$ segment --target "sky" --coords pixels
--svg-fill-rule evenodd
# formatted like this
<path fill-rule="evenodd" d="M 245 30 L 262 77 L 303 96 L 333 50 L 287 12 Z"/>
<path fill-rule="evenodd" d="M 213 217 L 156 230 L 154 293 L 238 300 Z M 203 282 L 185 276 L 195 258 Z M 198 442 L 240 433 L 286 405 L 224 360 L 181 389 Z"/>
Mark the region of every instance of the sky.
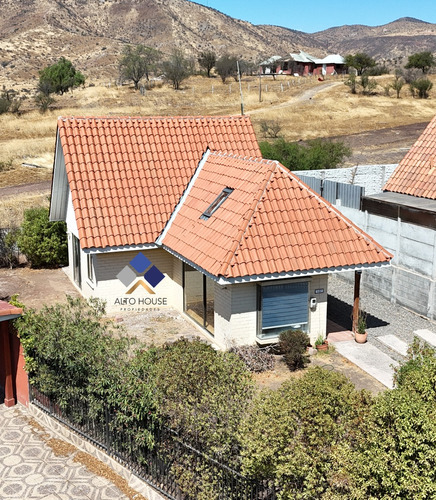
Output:
<path fill-rule="evenodd" d="M 310 33 L 337 26 L 356 24 L 375 26 L 386 24 L 402 17 L 413 17 L 427 22 L 436 23 L 436 0 L 366 0 L 362 2 L 358 2 L 351 0 L 252 0 L 195 0 L 195 2 L 218 10 L 224 14 L 256 24 L 271 24 Z"/>

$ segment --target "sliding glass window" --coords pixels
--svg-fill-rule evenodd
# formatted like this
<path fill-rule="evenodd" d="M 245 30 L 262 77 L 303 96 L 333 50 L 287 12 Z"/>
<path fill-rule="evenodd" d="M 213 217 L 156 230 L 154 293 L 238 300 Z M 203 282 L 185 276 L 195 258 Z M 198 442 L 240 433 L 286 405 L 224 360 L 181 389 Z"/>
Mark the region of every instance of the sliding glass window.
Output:
<path fill-rule="evenodd" d="M 194 320 L 200 325 L 206 329 L 212 334 L 214 333 L 214 282 L 208 278 L 203 274 L 187 264 L 184 264 L 184 311 Z"/>

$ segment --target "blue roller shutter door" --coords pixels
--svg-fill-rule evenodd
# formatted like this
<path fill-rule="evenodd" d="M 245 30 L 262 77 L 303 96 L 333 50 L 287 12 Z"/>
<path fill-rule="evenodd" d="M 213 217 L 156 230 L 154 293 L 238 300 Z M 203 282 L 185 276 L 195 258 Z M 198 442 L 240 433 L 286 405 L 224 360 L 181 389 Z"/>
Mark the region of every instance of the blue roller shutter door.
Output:
<path fill-rule="evenodd" d="M 282 331 L 289 329 L 300 329 L 307 332 L 308 324 L 308 282 L 300 282 L 275 285 L 261 286 L 261 305 L 262 311 L 261 315 L 262 321 L 262 336 L 277 336 Z"/>

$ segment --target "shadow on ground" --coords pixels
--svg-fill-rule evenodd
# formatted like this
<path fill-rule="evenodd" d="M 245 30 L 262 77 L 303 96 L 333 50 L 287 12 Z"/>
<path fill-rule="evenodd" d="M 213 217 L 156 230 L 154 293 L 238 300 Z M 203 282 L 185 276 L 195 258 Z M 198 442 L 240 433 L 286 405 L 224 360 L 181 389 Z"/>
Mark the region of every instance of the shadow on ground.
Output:
<path fill-rule="evenodd" d="M 352 311 L 353 309 L 351 305 L 331 295 L 328 295 L 328 304 L 327 315 L 330 320 L 340 325 L 348 330 L 352 330 Z M 368 313 L 367 316 L 367 329 L 387 326 L 389 323 L 379 318 Z"/>

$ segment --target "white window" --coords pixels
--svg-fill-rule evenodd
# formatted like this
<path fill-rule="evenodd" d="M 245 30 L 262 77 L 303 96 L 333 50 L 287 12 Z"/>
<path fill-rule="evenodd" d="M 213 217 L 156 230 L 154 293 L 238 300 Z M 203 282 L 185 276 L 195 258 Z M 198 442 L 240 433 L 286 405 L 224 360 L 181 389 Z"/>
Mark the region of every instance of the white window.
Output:
<path fill-rule="evenodd" d="M 93 255 L 91 254 L 87 254 L 87 276 L 89 282 L 94 283 L 94 262 Z"/>

